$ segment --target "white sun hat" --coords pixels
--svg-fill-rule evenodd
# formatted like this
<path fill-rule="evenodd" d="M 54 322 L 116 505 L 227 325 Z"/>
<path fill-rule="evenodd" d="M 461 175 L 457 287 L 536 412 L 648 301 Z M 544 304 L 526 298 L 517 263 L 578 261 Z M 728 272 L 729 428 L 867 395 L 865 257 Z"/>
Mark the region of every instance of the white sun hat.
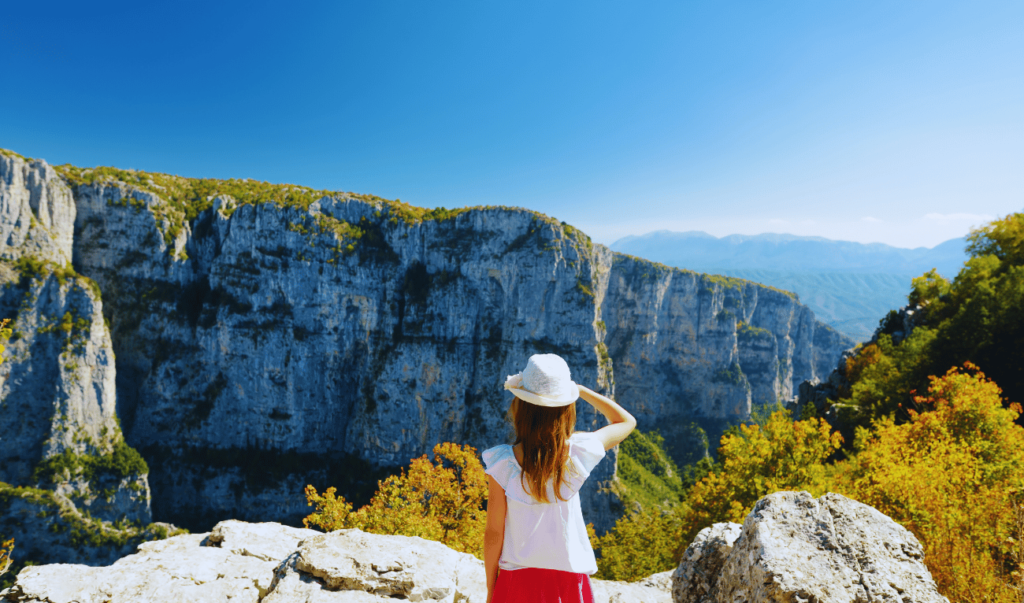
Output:
<path fill-rule="evenodd" d="M 555 354 L 537 354 L 530 357 L 526 367 L 521 373 L 507 377 L 504 387 L 520 399 L 531 404 L 548 407 L 563 407 L 574 403 L 580 397 L 579 388 L 571 379 L 569 367 L 561 357 Z"/>

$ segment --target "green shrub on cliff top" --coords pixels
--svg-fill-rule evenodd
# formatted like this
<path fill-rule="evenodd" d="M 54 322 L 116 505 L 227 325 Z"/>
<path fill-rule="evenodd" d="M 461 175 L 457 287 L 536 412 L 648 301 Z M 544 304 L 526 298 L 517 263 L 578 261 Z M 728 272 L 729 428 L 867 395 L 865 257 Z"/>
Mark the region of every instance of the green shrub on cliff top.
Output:
<path fill-rule="evenodd" d="M 70 280 L 85 286 L 91 291 L 96 299 L 101 299 L 101 293 L 98 285 L 91 279 L 77 273 L 71 264 L 61 264 L 29 255 L 25 255 L 12 262 L 8 260 L 2 260 L 12 266 L 23 279 L 31 280 L 45 277 L 53 273 L 61 286 Z"/>
<path fill-rule="evenodd" d="M 212 207 L 213 199 L 219 196 L 230 196 L 240 205 L 271 203 L 281 206 L 306 210 L 315 202 L 325 197 L 354 199 L 379 205 L 381 209 L 374 214 L 373 226 L 378 230 L 385 225 L 451 220 L 469 210 L 490 209 L 526 211 L 545 221 L 557 224 L 555 220 L 533 211 L 501 206 L 486 206 L 449 209 L 442 207 L 431 209 L 416 207 L 396 199 L 390 200 L 372 195 L 316 189 L 292 184 L 275 184 L 248 179 L 189 178 L 167 174 L 109 167 L 81 168 L 65 164 L 54 168 L 73 187 L 108 184 L 122 189 L 107 203 L 123 207 L 134 207 L 137 211 L 147 208 L 154 215 L 162 231 L 165 247 L 172 250 L 184 224 L 190 223 L 202 212 Z M 328 217 L 319 230 L 331 230 L 343 244 L 336 250 L 342 254 L 354 252 L 361 234 L 367 230 L 366 224 L 354 225 Z M 149 193 L 164 201 L 152 204 L 136 196 L 133 190 Z M 577 241 L 584 240 L 585 247 L 590 248 L 589 237 L 574 236 Z M 294 226 L 307 231 L 306 224 Z M 233 212 L 232 208 L 224 210 L 228 215 Z M 569 226 L 569 234 L 577 232 Z"/>
<path fill-rule="evenodd" d="M 19 158 L 25 161 L 31 161 L 32 159 L 24 156 L 18 153 L 11 150 L 7 149 L 0 148 L 0 155 Z"/>
<path fill-rule="evenodd" d="M 308 209 L 311 204 L 324 197 L 343 197 L 381 204 L 388 216 L 404 222 L 439 221 L 451 219 L 471 209 L 514 209 L 502 206 L 482 206 L 478 208 L 430 209 L 413 206 L 398 199 L 389 200 L 374 195 L 316 189 L 300 185 L 277 184 L 249 179 L 190 178 L 160 173 L 110 167 L 82 168 L 67 164 L 54 167 L 71 186 L 83 186 L 119 182 L 160 197 L 186 220 L 190 221 L 210 207 L 217 196 L 231 196 L 239 205 L 256 205 L 264 203 L 274 203 L 281 206 Z"/>

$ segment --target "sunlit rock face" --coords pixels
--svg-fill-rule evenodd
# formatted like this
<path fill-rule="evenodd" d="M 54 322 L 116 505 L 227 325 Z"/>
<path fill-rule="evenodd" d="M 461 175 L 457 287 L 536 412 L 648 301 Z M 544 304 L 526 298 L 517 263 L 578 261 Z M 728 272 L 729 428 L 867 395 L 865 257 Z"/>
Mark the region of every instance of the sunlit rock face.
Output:
<path fill-rule="evenodd" d="M 925 563 L 922 546 L 912 533 L 872 507 L 834 493 L 828 493 L 817 499 L 807 492 L 780 491 L 760 498 L 742 524 L 718 523 L 703 529 L 685 551 L 672 577 L 672 600 L 676 603 L 730 603 L 738 601 L 819 601 L 823 603 L 867 601 L 911 601 L 925 603 L 948 603 L 948 599 L 941 595 Z"/>
<path fill-rule="evenodd" d="M 616 393 L 637 416 L 640 429 L 660 429 L 677 460 L 691 459 L 694 452 L 684 435 L 689 424 L 696 421 L 714 438 L 727 425 L 748 417 L 752 408 L 791 399 L 795 387 L 809 375 L 826 375 L 832 361 L 851 343 L 837 332 L 815 320 L 812 312 L 791 294 L 754 283 L 674 269 L 629 256 L 614 254 L 607 294 L 602 307 L 608 353 L 613 361 Z"/>
<path fill-rule="evenodd" d="M 466 553 L 458 552 L 438 542 L 413 537 L 365 533 L 356 529 L 339 530 L 327 534 L 271 523 L 247 523 L 229 520 L 217 524 L 210 533 L 182 535 L 140 545 L 137 553 L 127 555 L 105 568 L 70 564 L 27 567 L 19 573 L 13 586 L 0 592 L 0 600 L 24 603 L 75 603 L 83 601 L 102 601 L 110 603 L 135 603 L 143 599 L 152 603 L 220 603 L 224 601 L 260 603 L 335 603 L 339 602 L 386 603 L 398 600 L 446 603 L 485 603 L 487 596 L 484 562 Z M 634 601 L 644 603 L 671 603 L 671 572 L 663 572 L 632 583 L 591 579 L 594 603 Z"/>
<path fill-rule="evenodd" d="M 130 463 L 118 463 L 125 448 L 116 413 L 116 372 L 112 341 L 103 314 L 100 288 L 88 279 L 75 273 L 71 266 L 76 204 L 71 190 L 54 169 L 41 160 L 31 160 L 0 151 L 0 318 L 8 319 L 11 331 L 0 366 L 0 523 L 0 533 L 17 538 L 20 550 L 35 560 L 68 560 L 80 558 L 93 562 L 109 561 L 123 551 L 116 547 L 87 547 L 83 551 L 67 545 L 66 524 L 98 533 L 105 529 L 101 521 L 146 523 L 150 521 L 150 494 L 146 473 Z M 125 535 L 122 544 L 135 536 Z"/>
<path fill-rule="evenodd" d="M 714 427 L 748 417 L 752 407 L 792 396 L 793 384 L 823 373 L 847 344 L 787 294 L 752 283 L 691 273 L 612 253 L 569 226 L 530 211 L 503 208 L 471 210 L 441 219 L 403 219 L 389 204 L 346 196 L 326 197 L 308 207 L 240 204 L 225 196 L 170 234 L 158 194 L 109 183 L 77 186 L 74 263 L 103 289 L 117 357 L 118 411 L 129 442 L 140 449 L 151 465 L 155 516 L 201 529 L 224 517 L 295 522 L 309 511 L 300 492 L 306 483 L 373 490 L 373 469 L 401 465 L 448 440 L 484 448 L 507 441 L 505 377 L 520 370 L 531 353 L 556 352 L 567 359 L 576 381 L 612 395 L 638 416 L 642 429 L 658 428 L 667 436 L 686 433 L 693 421 Z M 582 494 L 586 516 L 601 532 L 621 512 L 613 495 L 601 492 L 615 476 L 614 452 L 598 468 Z M 591 431 L 605 421 L 581 401 L 577 428 Z M 692 438 L 679 436 L 672 444 L 677 458 L 693 455 Z"/>
<path fill-rule="evenodd" d="M 0 258 L 15 260 L 25 255 L 31 255 L 46 260 L 64 263 L 71 259 L 76 206 L 69 187 L 44 160 L 29 160 L 12 154 L 0 153 Z"/>

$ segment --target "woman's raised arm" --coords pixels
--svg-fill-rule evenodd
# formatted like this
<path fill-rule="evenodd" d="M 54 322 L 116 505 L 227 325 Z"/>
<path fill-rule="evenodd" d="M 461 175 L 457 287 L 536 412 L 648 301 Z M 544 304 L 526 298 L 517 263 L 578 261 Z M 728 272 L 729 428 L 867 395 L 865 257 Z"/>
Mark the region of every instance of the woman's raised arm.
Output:
<path fill-rule="evenodd" d="M 604 445 L 605 450 L 609 450 L 627 437 L 636 426 L 636 419 L 612 399 L 597 393 L 581 385 L 577 384 L 579 388 L 581 397 L 593 406 L 607 418 L 611 424 L 604 427 L 594 432 Z"/>

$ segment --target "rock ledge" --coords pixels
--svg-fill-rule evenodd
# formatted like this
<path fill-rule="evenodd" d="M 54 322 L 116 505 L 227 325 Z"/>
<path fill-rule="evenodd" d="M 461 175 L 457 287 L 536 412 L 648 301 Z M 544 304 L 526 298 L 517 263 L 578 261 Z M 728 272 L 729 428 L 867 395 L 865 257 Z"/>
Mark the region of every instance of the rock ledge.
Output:
<path fill-rule="evenodd" d="M 185 535 L 139 545 L 138 551 L 106 567 L 61 564 L 27 567 L 19 573 L 15 585 L 0 593 L 0 601 L 27 603 L 210 603 L 228 601 L 250 603 L 380 603 L 398 600 L 450 603 L 483 603 L 487 600 L 483 562 L 467 554 L 459 553 L 439 543 L 414 537 L 369 534 L 356 529 L 322 533 L 270 523 L 249 523 L 233 520 L 221 522 L 208 534 Z M 596 603 L 670 603 L 669 571 L 634 584 L 593 580 Z"/>

